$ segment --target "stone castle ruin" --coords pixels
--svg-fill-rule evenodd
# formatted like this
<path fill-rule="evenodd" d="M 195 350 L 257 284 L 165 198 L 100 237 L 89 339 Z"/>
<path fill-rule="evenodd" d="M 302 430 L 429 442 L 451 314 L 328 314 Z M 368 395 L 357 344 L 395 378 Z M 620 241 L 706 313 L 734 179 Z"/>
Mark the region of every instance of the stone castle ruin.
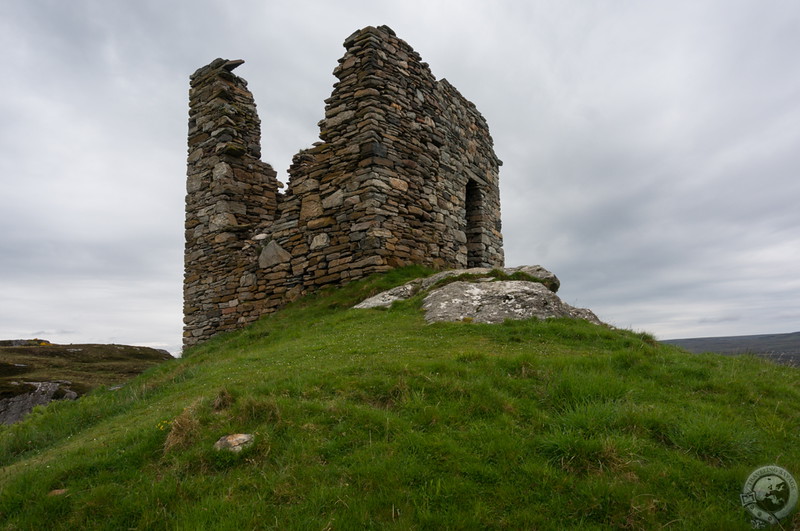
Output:
<path fill-rule="evenodd" d="M 236 329 L 323 285 L 340 284 L 407 264 L 421 264 L 438 269 L 503 266 L 498 177 L 501 162 L 496 156 L 486 122 L 474 106 L 444 79 L 437 81 L 419 55 L 387 26 L 360 29 L 344 41 L 346 52 L 333 73 L 339 79 L 325 105 L 325 118 L 319 122 L 321 141 L 295 155 L 289 171 L 288 189 L 283 193 L 272 166 L 261 161 L 260 122 L 247 82 L 231 72 L 244 61 L 217 59 L 191 75 L 185 234 L 184 346 L 192 346 L 220 332 Z"/>

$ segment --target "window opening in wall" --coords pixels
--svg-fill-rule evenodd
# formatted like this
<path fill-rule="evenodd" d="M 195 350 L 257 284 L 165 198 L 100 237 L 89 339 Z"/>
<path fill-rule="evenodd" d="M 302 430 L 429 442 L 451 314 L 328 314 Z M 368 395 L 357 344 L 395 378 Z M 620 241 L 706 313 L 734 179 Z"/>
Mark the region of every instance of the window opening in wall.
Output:
<path fill-rule="evenodd" d="M 482 232 L 483 210 L 483 198 L 482 193 L 476 181 L 470 179 L 467 183 L 465 197 L 466 225 L 467 247 L 467 267 L 481 267 L 484 261 L 483 245 L 481 241 Z"/>

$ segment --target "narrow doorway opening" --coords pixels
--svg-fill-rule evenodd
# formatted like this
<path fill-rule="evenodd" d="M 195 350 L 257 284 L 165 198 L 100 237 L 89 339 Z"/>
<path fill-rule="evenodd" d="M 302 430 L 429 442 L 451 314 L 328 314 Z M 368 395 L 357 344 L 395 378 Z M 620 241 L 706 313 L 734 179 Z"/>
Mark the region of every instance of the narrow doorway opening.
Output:
<path fill-rule="evenodd" d="M 466 226 L 467 248 L 467 267 L 482 267 L 484 260 L 484 252 L 483 244 L 481 240 L 482 235 L 483 215 L 483 198 L 482 193 L 477 182 L 471 179 L 467 183 L 465 195 Z"/>

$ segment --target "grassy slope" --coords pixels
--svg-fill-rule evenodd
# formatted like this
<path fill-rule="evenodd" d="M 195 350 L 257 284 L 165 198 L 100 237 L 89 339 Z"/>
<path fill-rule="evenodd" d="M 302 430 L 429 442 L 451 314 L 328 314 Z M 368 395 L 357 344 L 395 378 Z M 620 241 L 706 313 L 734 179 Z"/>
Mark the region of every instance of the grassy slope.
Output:
<path fill-rule="evenodd" d="M 366 295 L 420 273 L 412 268 L 309 298 L 241 332 L 220 337 L 150 371 L 116 392 L 99 390 L 75 403 L 55 403 L 18 425 L 0 429 L 0 522 L 5 528 L 212 529 L 351 529 L 594 528 L 749 529 L 749 521 L 737 499 L 747 475 L 759 465 L 778 464 L 800 475 L 798 371 L 748 357 L 698 356 L 656 343 L 649 335 L 608 329 L 577 321 L 515 322 L 502 325 L 448 324 L 424 325 L 416 299 L 385 310 L 346 310 Z M 238 456 L 210 449 L 219 436 L 240 432 L 256 433 L 256 443 Z"/>

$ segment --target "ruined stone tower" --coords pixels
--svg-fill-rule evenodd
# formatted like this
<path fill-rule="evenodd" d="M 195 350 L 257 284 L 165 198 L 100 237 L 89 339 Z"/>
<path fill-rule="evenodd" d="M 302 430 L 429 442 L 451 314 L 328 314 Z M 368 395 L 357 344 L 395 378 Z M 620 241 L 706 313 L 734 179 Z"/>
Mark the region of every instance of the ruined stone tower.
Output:
<path fill-rule="evenodd" d="M 223 331 L 235 329 L 319 286 L 346 282 L 403 265 L 420 263 L 437 269 L 503 266 L 498 177 L 500 161 L 496 156 L 486 122 L 476 108 L 445 80 L 437 81 L 419 55 L 387 26 L 362 28 L 344 41 L 346 52 L 333 73 L 338 79 L 319 125 L 321 142 L 295 156 L 289 171 L 288 190 L 282 195 L 273 168 L 260 160 L 260 121 L 246 81 L 231 72 L 244 61 L 216 60 L 191 75 L 187 181 L 184 301 L 184 346 L 193 345 Z"/>

